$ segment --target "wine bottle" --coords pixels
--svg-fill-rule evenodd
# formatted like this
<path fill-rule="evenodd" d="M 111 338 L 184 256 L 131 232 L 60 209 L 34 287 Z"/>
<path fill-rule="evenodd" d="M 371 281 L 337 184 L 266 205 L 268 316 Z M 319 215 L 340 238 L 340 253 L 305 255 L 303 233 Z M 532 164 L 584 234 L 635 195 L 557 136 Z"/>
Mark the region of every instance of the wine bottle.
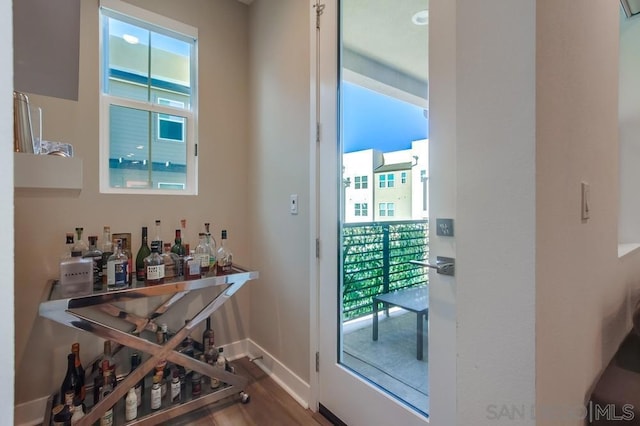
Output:
<path fill-rule="evenodd" d="M 77 375 L 79 379 L 80 387 L 80 401 L 84 402 L 86 394 L 85 371 L 81 362 L 80 355 L 80 346 L 77 342 L 72 344 L 72 352 L 74 355 L 74 365 Z"/>
<path fill-rule="evenodd" d="M 151 251 L 148 244 L 148 232 L 147 227 L 142 227 L 142 242 L 140 247 L 137 253 L 136 260 L 136 277 L 137 281 L 141 282 L 145 281 L 146 274 L 146 270 L 144 262 L 145 258 L 151 254 Z"/>
<path fill-rule="evenodd" d="M 202 345 L 204 354 L 208 354 L 211 347 L 215 347 L 214 342 L 214 332 L 211 327 L 211 319 L 209 316 L 206 320 L 206 327 L 203 333 L 202 338 Z"/>
<path fill-rule="evenodd" d="M 207 242 L 205 233 L 199 233 L 199 242 L 196 248 L 195 253 L 200 262 L 200 271 L 202 276 L 204 276 L 209 272 L 210 264 L 210 248 Z"/>
<path fill-rule="evenodd" d="M 60 392 L 60 403 L 65 405 L 65 395 L 67 391 L 73 391 L 75 396 L 80 396 L 81 388 L 80 382 L 75 365 L 75 356 L 73 352 L 68 355 L 68 362 L 67 371 L 63 381 L 61 385 Z"/>

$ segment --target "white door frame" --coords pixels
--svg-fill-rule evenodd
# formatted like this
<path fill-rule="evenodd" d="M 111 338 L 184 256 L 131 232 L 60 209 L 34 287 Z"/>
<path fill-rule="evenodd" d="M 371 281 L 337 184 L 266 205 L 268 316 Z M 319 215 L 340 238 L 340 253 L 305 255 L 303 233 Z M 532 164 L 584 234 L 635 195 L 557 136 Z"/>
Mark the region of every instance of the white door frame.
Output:
<path fill-rule="evenodd" d="M 430 311 L 429 349 L 430 405 L 428 420 L 370 384 L 360 380 L 352 373 L 322 357 L 319 364 L 324 375 L 328 369 L 340 370 L 335 393 L 366 396 L 350 402 L 348 411 L 341 412 L 333 406 L 326 407 L 348 424 L 433 424 L 439 426 L 454 425 L 456 417 L 456 337 L 455 278 L 430 273 L 430 297 L 441 306 Z M 321 222 L 322 212 L 333 212 L 336 217 L 338 210 L 336 195 L 327 210 L 320 203 L 320 194 L 326 191 L 320 178 L 320 161 L 321 151 L 326 154 L 338 148 L 329 146 L 337 133 L 335 117 L 322 117 L 328 101 L 323 95 L 318 99 L 317 90 L 337 93 L 337 51 L 330 55 L 324 53 L 319 65 L 317 58 L 315 0 L 311 0 L 311 68 L 312 72 L 311 93 L 311 126 L 310 193 L 315 195 L 311 202 L 311 238 L 312 246 L 310 264 L 311 298 L 310 317 L 311 347 L 310 356 L 311 408 L 317 410 L 321 402 L 320 377 L 315 370 L 315 355 L 319 350 L 322 341 L 332 341 L 335 348 L 336 330 L 332 327 L 323 329 L 320 324 L 321 272 L 315 246 L 316 238 L 322 236 L 319 252 L 324 261 L 330 260 L 337 275 L 337 227 L 324 227 Z M 431 221 L 435 224 L 435 217 L 455 217 L 455 97 L 445 90 L 430 92 L 431 110 L 436 105 L 441 108 L 443 125 L 431 132 L 432 138 L 443 138 L 442 148 L 429 158 L 438 158 L 438 164 L 430 163 L 431 183 L 438 182 L 430 191 Z M 438 24 L 431 24 L 430 39 L 439 41 L 438 48 L 430 47 L 430 64 L 436 61 L 440 64 L 430 71 L 430 84 L 433 80 L 455 84 L 455 4 L 449 0 L 431 0 L 430 15 L 433 19 L 439 18 Z M 322 0 L 326 7 L 322 16 L 320 36 L 323 51 L 328 46 L 337 46 L 337 0 Z M 433 237 L 430 244 L 431 255 L 455 257 L 455 245 L 452 238 L 440 241 Z M 334 163 L 331 170 L 322 169 L 326 177 L 339 179 Z M 321 122 L 321 143 L 316 145 L 316 119 Z M 348 392 L 346 381 L 356 382 L 357 392 Z M 315 84 L 320 64 L 321 84 Z M 352 421 L 352 413 L 365 416 Z M 388 410 L 390 402 L 394 409 Z M 437 369 L 430 368 L 436 363 Z"/>

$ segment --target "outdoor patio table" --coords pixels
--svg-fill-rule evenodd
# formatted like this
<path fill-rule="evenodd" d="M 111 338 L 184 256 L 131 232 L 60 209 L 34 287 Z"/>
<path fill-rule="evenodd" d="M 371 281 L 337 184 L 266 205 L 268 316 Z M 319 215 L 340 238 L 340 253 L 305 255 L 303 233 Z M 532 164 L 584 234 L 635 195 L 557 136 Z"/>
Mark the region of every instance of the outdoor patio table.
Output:
<path fill-rule="evenodd" d="M 423 343 L 426 332 L 424 326 L 424 321 L 427 317 L 428 313 L 428 287 L 417 287 L 415 288 L 409 288 L 381 294 L 373 297 L 373 340 L 378 341 L 378 310 L 380 302 L 386 305 L 396 306 L 417 313 L 417 360 L 423 360 Z"/>

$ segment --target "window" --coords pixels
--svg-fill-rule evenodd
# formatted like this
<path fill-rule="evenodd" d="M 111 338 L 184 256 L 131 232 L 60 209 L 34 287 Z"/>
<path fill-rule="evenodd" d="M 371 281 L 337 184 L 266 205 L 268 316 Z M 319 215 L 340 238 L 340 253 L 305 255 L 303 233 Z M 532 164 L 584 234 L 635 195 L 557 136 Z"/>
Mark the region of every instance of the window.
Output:
<path fill-rule="evenodd" d="M 368 187 L 368 176 L 364 175 L 366 176 L 355 176 L 355 189 L 367 189 Z"/>
<path fill-rule="evenodd" d="M 383 174 L 379 175 L 379 188 L 390 188 L 395 186 L 395 178 L 394 174 L 390 173 L 385 175 Z"/>
<path fill-rule="evenodd" d="M 197 195 L 197 29 L 118 0 L 100 0 L 101 41 L 100 46 L 101 97 L 100 106 L 100 189 L 103 193 L 177 194 Z"/>
<path fill-rule="evenodd" d="M 402 172 L 401 175 L 401 182 L 402 184 L 406 184 L 407 180 L 407 172 Z"/>
<path fill-rule="evenodd" d="M 392 217 L 390 216 L 395 216 L 395 207 L 394 203 L 379 203 L 379 216 L 384 217 L 382 216 L 387 216 Z"/>
<path fill-rule="evenodd" d="M 368 204 L 366 203 L 355 203 L 355 213 L 354 211 L 355 216 L 368 216 Z"/>

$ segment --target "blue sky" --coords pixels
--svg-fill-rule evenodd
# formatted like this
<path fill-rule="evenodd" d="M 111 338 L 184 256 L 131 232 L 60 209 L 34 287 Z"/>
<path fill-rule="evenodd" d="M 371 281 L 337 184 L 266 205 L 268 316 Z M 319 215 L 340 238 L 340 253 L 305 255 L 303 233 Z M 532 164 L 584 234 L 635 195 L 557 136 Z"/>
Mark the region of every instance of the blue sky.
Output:
<path fill-rule="evenodd" d="M 343 117 L 343 149 L 345 153 L 372 148 L 386 152 L 410 148 L 413 140 L 428 138 L 428 122 L 423 113 L 423 108 L 395 99 L 344 81 L 342 87 Z"/>

